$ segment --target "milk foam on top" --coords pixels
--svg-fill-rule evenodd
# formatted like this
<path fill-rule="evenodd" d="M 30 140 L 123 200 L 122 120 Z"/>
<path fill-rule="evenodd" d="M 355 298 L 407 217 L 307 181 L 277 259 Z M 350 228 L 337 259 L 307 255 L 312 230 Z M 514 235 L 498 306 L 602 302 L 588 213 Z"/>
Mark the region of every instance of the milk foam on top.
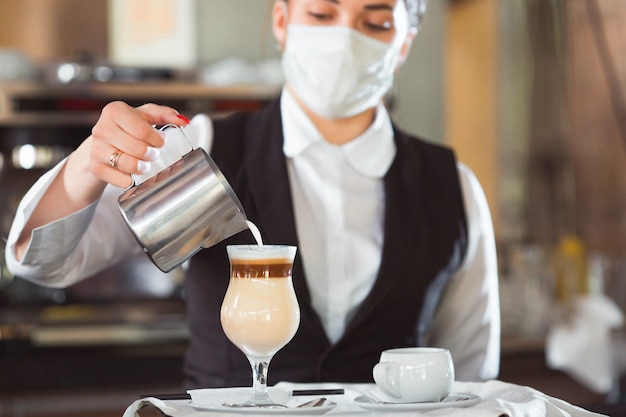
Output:
<path fill-rule="evenodd" d="M 297 248 L 294 246 L 272 245 L 230 245 L 226 247 L 229 258 L 232 260 L 264 260 L 272 262 L 280 261 L 293 262 Z"/>

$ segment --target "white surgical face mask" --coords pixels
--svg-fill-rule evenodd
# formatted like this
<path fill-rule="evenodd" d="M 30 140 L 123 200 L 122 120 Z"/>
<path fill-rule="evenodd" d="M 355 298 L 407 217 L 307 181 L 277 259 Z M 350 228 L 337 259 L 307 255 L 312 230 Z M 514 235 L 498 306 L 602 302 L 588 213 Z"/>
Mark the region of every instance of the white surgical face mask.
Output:
<path fill-rule="evenodd" d="M 372 38 L 345 26 L 315 26 L 290 24 L 288 28 L 285 49 L 282 59 L 282 65 L 285 77 L 291 88 L 307 107 L 320 116 L 332 119 L 343 118 L 353 116 L 377 105 L 393 84 L 394 73 L 399 62 L 402 46 L 400 42 L 386 43 Z"/>

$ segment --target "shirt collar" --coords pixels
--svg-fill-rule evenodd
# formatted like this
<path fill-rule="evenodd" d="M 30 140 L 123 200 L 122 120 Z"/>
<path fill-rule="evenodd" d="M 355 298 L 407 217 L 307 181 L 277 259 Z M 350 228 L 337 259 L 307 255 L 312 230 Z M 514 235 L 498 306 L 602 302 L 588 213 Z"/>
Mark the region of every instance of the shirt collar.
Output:
<path fill-rule="evenodd" d="M 374 178 L 382 178 L 388 170 L 396 154 L 396 147 L 393 138 L 393 129 L 389 114 L 383 105 L 379 104 L 376 110 L 376 115 L 374 121 L 366 131 L 352 141 L 340 146 L 342 153 L 351 167 L 364 176 Z M 286 157 L 292 158 L 304 153 L 313 144 L 327 143 L 317 129 L 290 93 L 287 88 L 283 88 L 281 99 L 281 113 L 284 135 L 283 151 Z"/>

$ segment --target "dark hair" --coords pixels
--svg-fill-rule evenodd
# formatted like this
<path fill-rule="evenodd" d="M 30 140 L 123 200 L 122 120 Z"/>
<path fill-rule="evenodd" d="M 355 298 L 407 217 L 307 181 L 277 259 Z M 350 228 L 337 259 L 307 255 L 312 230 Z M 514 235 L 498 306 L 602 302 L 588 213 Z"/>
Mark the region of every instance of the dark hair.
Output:
<path fill-rule="evenodd" d="M 423 20 L 426 10 L 426 6 L 427 0 L 404 0 L 407 10 L 408 10 L 411 26 L 418 28 Z"/>

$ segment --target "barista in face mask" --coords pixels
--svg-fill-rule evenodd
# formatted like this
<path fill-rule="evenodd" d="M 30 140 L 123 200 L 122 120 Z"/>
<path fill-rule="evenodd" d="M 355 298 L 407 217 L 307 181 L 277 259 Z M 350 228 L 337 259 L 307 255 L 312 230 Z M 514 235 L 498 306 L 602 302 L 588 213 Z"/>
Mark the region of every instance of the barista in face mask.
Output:
<path fill-rule="evenodd" d="M 373 120 L 374 109 L 392 86 L 395 72 L 408 54 L 417 27 L 411 24 L 406 1 L 385 1 L 368 4 L 364 2 L 304 1 L 276 1 L 273 11 L 274 34 L 283 50 L 282 64 L 287 82 L 287 87 L 305 111 L 317 124 L 332 125 L 329 121 L 341 119 L 344 126 L 348 123 L 366 126 Z M 346 142 L 350 137 L 333 135 L 325 139 L 338 143 Z"/>
<path fill-rule="evenodd" d="M 402 2 L 384 4 L 382 8 L 367 11 L 356 19 L 343 18 L 341 9 L 323 2 L 310 2 L 306 4 L 291 1 L 291 12 L 286 3 L 278 3 L 274 11 L 276 15 L 275 35 L 284 47 L 282 62 L 288 88 L 309 111 L 328 119 L 351 118 L 374 108 L 392 86 L 394 74 L 407 52 L 416 29 L 409 26 L 408 13 Z"/>
<path fill-rule="evenodd" d="M 212 120 L 205 115 L 196 115 L 190 122 L 171 108 L 150 104 L 135 108 L 117 101 L 106 106 L 90 135 L 77 150 L 33 186 L 20 205 L 6 247 L 7 262 L 13 273 L 44 285 L 67 286 L 129 256 L 145 256 L 128 231 L 117 209 L 117 197 L 129 183 L 130 174 L 151 174 L 179 157 L 184 141 L 162 139 L 152 124 L 179 123 L 193 144 L 208 151 L 231 184 L 251 221 L 258 225 L 265 243 L 297 245 L 298 251 L 292 276 L 301 311 L 300 327 L 292 341 L 273 358 L 268 380 L 364 382 L 372 382 L 372 368 L 385 348 L 430 344 L 451 350 L 458 380 L 494 379 L 499 369 L 499 296 L 494 237 L 489 212 L 482 189 L 469 169 L 455 160 L 452 150 L 406 134 L 394 125 L 382 101 L 409 50 L 424 10 L 424 0 L 276 0 L 272 10 L 274 34 L 283 51 L 282 62 L 287 83 L 278 98 L 261 111 Z M 190 338 L 185 364 L 187 388 L 249 385 L 251 368 L 243 354 L 225 338 L 219 319 L 221 302 L 228 286 L 229 266 L 225 245 L 255 242 L 251 233 L 245 231 L 195 255 L 188 264 L 185 286 Z"/>

